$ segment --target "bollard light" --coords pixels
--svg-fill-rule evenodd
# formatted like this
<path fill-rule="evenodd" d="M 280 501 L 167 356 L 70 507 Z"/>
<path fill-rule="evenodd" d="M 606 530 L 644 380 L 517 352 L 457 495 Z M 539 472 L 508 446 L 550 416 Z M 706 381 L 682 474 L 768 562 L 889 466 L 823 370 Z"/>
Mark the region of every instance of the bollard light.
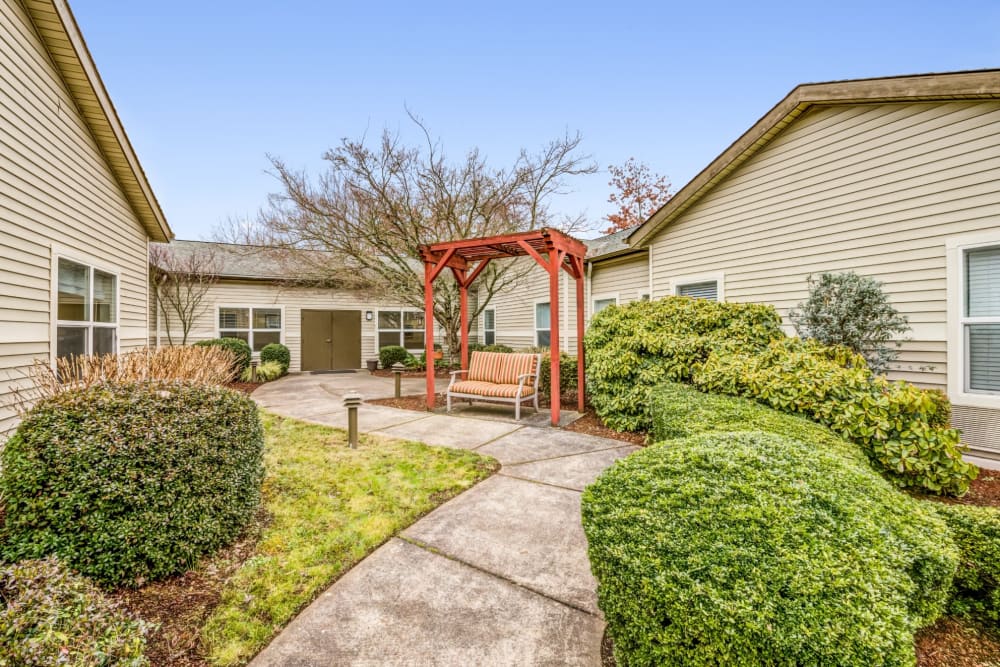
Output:
<path fill-rule="evenodd" d="M 394 394 L 395 398 L 401 398 L 401 382 L 402 374 L 406 367 L 403 363 L 397 362 L 391 366 L 394 379 Z"/>
<path fill-rule="evenodd" d="M 250 373 L 250 380 L 253 384 L 257 382 L 257 374 L 258 360 L 252 358 L 250 365 L 251 372 Z"/>
<path fill-rule="evenodd" d="M 362 399 L 361 395 L 356 392 L 349 392 L 343 396 L 343 403 L 348 411 L 348 432 L 349 448 L 356 449 L 359 441 L 358 426 L 358 407 L 361 405 Z"/>

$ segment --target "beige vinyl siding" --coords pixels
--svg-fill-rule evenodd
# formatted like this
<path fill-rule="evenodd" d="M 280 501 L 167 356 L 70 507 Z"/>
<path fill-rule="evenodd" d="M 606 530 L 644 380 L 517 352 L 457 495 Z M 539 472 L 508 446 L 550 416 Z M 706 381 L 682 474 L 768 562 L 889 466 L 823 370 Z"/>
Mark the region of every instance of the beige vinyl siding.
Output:
<path fill-rule="evenodd" d="M 995 194 L 1000 177 L 1000 103 L 989 101 L 834 106 L 815 108 L 802 116 L 655 237 L 651 245 L 655 297 L 668 294 L 673 277 L 724 271 L 726 300 L 773 303 L 783 315 L 806 297 L 806 276 L 817 272 L 851 270 L 883 280 L 894 305 L 910 319 L 912 330 L 891 375 L 927 386 L 946 388 L 945 238 L 995 227 L 1000 223 L 1000 203 Z"/>
<path fill-rule="evenodd" d="M 279 306 L 283 308 L 282 341 L 289 349 L 291 356 L 290 372 L 299 372 L 301 368 L 301 310 L 355 310 L 361 312 L 362 330 L 361 362 L 376 357 L 378 309 L 399 309 L 405 306 L 385 301 L 380 301 L 363 293 L 306 287 L 288 286 L 258 281 L 225 280 L 212 286 L 204 302 L 205 306 L 193 326 L 188 339 L 188 343 L 218 337 L 218 307 L 223 306 Z M 161 313 L 158 338 L 160 345 L 168 345 L 168 340 L 164 321 L 165 313 Z M 174 344 L 180 344 L 179 328 L 175 323 L 171 330 Z M 370 310 L 374 314 L 371 322 L 365 320 L 364 313 Z"/>
<path fill-rule="evenodd" d="M 119 274 L 119 342 L 123 350 L 145 345 L 147 334 L 147 234 L 126 199 L 20 4 L 6 0 L 0 6 L 0 323 L 0 406 L 0 432 L 7 430 L 15 423 L 9 405 L 12 388 L 22 384 L 33 359 L 50 357 L 51 317 L 51 285 L 53 248 L 62 248 L 67 257 L 113 270 Z"/>
<path fill-rule="evenodd" d="M 605 296 L 617 296 L 619 306 L 639 299 L 641 295 L 649 292 L 649 265 L 647 252 L 635 254 L 604 261 L 593 262 L 591 270 L 590 288 L 587 309 L 592 316 L 594 302 L 597 298 Z"/>

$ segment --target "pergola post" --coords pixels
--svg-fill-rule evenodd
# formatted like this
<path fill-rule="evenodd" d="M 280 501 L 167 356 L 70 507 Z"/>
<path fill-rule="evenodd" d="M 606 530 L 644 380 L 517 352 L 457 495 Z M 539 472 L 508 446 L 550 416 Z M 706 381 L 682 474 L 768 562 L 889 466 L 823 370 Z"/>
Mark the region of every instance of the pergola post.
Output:
<path fill-rule="evenodd" d="M 559 326 L 560 322 L 559 283 L 562 262 L 564 255 L 561 250 L 556 249 L 549 252 L 549 263 L 548 267 L 550 288 L 550 372 L 551 422 L 553 426 L 558 426 L 560 419 L 561 396 L 560 387 L 560 335 Z"/>
<path fill-rule="evenodd" d="M 436 276 L 435 267 L 430 263 L 425 263 L 424 305 L 425 323 L 425 348 L 426 370 L 426 398 L 428 410 L 433 410 L 435 406 L 435 376 L 433 352 L 434 334 L 433 282 Z"/>
<path fill-rule="evenodd" d="M 585 407 L 585 362 L 584 339 L 585 320 L 584 313 L 585 302 L 584 295 L 584 272 L 583 261 L 575 257 L 573 259 L 576 271 L 575 281 L 576 285 L 576 309 L 577 331 L 577 377 L 578 410 L 583 414 Z"/>
<path fill-rule="evenodd" d="M 468 370 L 468 349 L 469 323 L 468 300 L 468 290 L 467 285 L 463 282 L 459 282 L 460 302 L 461 338 L 460 354 L 461 356 L 460 362 L 462 370 Z"/>

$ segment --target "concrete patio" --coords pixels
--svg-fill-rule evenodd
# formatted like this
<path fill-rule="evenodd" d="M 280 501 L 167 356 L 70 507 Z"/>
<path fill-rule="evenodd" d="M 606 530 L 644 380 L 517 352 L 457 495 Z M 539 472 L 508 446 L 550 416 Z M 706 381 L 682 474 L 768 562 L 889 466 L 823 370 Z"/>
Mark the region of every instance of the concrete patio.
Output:
<path fill-rule="evenodd" d="M 496 458 L 502 465 L 501 472 L 438 508 L 372 553 L 313 602 L 251 663 L 255 667 L 323 665 L 600 665 L 600 646 L 604 624 L 596 604 L 596 584 L 590 572 L 580 520 L 580 491 L 617 459 L 637 449 L 618 441 L 516 422 L 497 414 L 485 418 L 414 412 L 366 404 L 358 415 L 362 431 L 475 451 Z M 282 415 L 335 426 L 347 424 L 341 396 L 352 389 L 370 400 L 392 394 L 392 380 L 359 373 L 343 375 L 295 375 L 261 387 L 253 395 L 263 408 Z M 403 394 L 420 394 L 423 379 L 405 379 Z"/>

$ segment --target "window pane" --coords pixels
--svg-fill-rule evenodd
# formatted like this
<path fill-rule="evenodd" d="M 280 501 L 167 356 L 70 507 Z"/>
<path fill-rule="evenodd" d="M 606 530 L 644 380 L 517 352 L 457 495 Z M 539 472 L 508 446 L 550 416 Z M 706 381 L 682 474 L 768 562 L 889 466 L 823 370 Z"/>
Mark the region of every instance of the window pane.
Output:
<path fill-rule="evenodd" d="M 490 330 L 484 331 L 484 345 L 491 345 L 495 344 L 495 332 Z"/>
<path fill-rule="evenodd" d="M 116 351 L 115 338 L 116 340 L 116 329 L 107 327 L 96 327 L 92 330 L 93 342 L 93 350 L 92 354 L 97 355 L 114 354 Z"/>
<path fill-rule="evenodd" d="M 116 276 L 94 269 L 93 322 L 112 323 L 116 322 L 115 302 L 116 282 Z"/>
<path fill-rule="evenodd" d="M 421 331 L 405 331 L 403 335 L 403 346 L 409 350 L 424 349 L 425 345 L 425 334 Z"/>
<path fill-rule="evenodd" d="M 258 352 L 265 346 L 272 343 L 280 343 L 280 331 L 261 331 L 255 330 L 253 337 L 253 351 Z"/>
<path fill-rule="evenodd" d="M 969 390 L 973 391 L 994 392 L 1000 392 L 1000 324 L 967 324 L 968 334 L 969 358 Z"/>
<path fill-rule="evenodd" d="M 616 299 L 602 299 L 594 302 L 594 313 L 600 312 L 600 311 L 609 306 L 616 305 Z"/>
<path fill-rule="evenodd" d="M 68 321 L 88 321 L 89 280 L 90 271 L 88 267 L 63 259 L 58 260 L 58 319 Z"/>
<path fill-rule="evenodd" d="M 536 338 L 536 344 L 541 347 L 550 347 L 550 330 L 538 330 Z"/>
<path fill-rule="evenodd" d="M 401 336 L 399 332 L 380 332 L 378 338 L 378 343 L 379 349 L 388 346 L 399 346 L 401 341 Z"/>
<path fill-rule="evenodd" d="M 682 285 L 677 288 L 677 295 L 709 300 L 717 301 L 717 281 L 707 281 L 705 282 Z"/>
<path fill-rule="evenodd" d="M 87 329 L 83 327 L 58 327 L 57 332 L 57 357 L 67 357 L 71 355 L 79 356 L 87 354 Z"/>
<path fill-rule="evenodd" d="M 378 325 L 380 329 L 400 329 L 400 313 L 397 311 L 380 311 L 378 317 Z"/>
<path fill-rule="evenodd" d="M 245 308 L 219 308 L 219 329 L 249 329 L 249 309 Z"/>
<path fill-rule="evenodd" d="M 487 330 L 495 330 L 495 310 L 490 309 L 484 311 L 484 328 Z"/>
<path fill-rule="evenodd" d="M 424 313 L 413 311 L 406 311 L 403 315 L 404 328 L 414 330 L 424 330 Z"/>
<path fill-rule="evenodd" d="M 537 329 L 550 329 L 550 303 L 538 303 L 536 306 L 536 318 L 535 325 Z"/>
<path fill-rule="evenodd" d="M 220 331 L 220 337 L 225 338 L 235 338 L 243 340 L 249 343 L 249 333 L 246 331 Z"/>
<path fill-rule="evenodd" d="M 969 251 L 966 255 L 966 311 L 968 317 L 987 317 L 1000 316 L 1000 247 L 994 247 Z"/>
<path fill-rule="evenodd" d="M 255 308 L 253 311 L 253 329 L 281 329 L 281 309 L 269 309 Z"/>
<path fill-rule="evenodd" d="M 640 296 L 640 300 L 643 301 L 650 301 L 650 295 L 647 293 L 642 293 Z"/>

